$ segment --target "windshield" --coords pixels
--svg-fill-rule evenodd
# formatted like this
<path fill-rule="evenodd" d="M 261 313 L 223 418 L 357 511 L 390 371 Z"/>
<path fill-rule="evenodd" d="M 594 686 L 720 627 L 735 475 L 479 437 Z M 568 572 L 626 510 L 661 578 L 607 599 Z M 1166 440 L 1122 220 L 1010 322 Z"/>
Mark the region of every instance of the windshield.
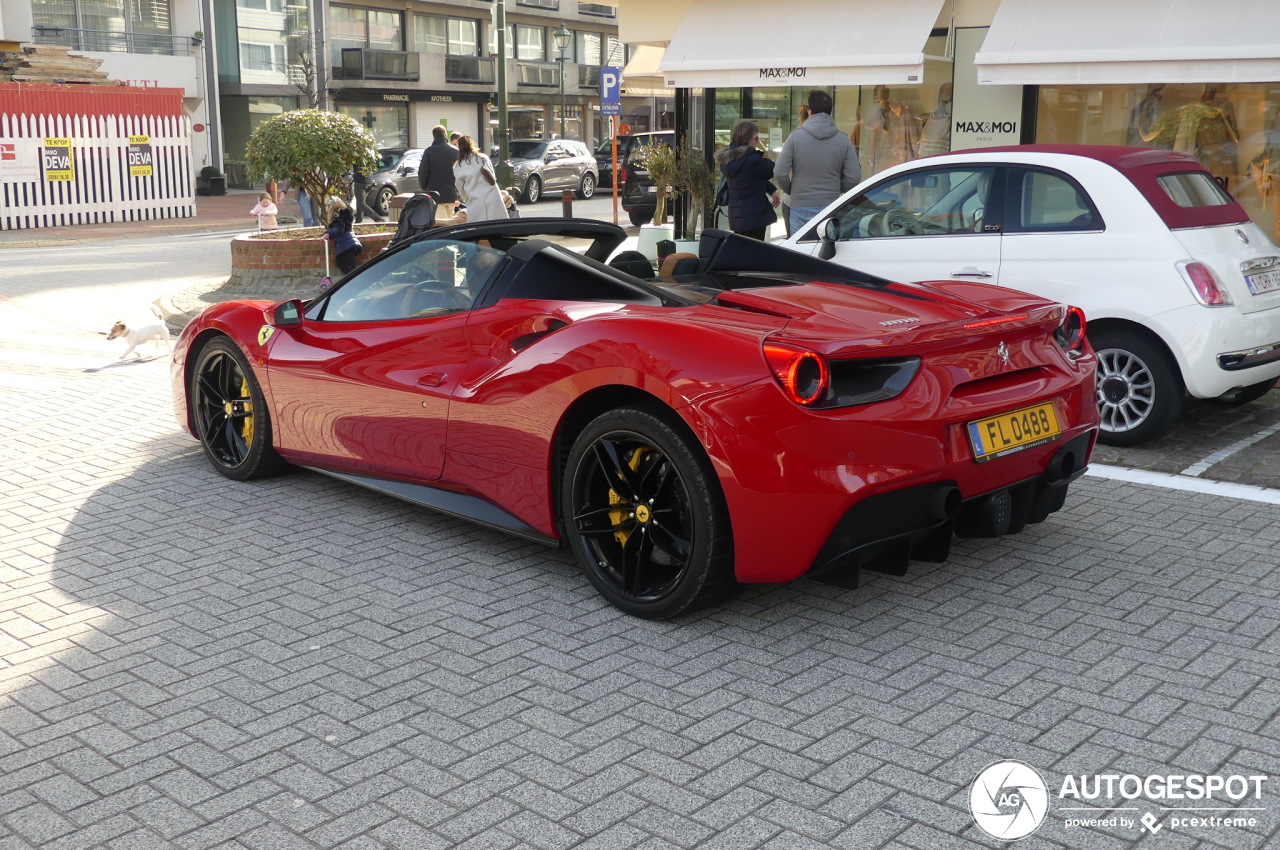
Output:
<path fill-rule="evenodd" d="M 524 140 L 522 141 L 512 141 L 509 146 L 510 156 L 514 158 L 530 159 L 541 158 L 546 151 L 547 143 L 543 141 L 533 140 Z"/>

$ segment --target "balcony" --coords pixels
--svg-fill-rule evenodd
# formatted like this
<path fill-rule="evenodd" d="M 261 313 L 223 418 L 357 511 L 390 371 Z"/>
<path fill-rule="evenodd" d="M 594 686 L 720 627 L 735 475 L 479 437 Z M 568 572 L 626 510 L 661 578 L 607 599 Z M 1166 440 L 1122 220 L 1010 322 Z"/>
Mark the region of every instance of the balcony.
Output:
<path fill-rule="evenodd" d="M 601 70 L 599 66 L 589 65 L 577 65 L 578 88 L 583 89 L 589 89 L 594 91 L 598 91 L 600 87 L 600 78 Z"/>
<path fill-rule="evenodd" d="M 419 54 L 415 52 L 380 50 L 365 48 L 342 48 L 342 65 L 334 70 L 334 79 L 357 80 L 372 80 L 416 82 L 420 79 Z"/>
<path fill-rule="evenodd" d="M 534 87 L 553 87 L 558 88 L 560 84 L 560 70 L 557 63 L 552 63 L 528 61 L 517 61 L 515 81 L 520 85 Z"/>
<path fill-rule="evenodd" d="M 478 84 L 493 85 L 495 81 L 494 59 L 475 56 L 449 55 L 445 59 L 445 79 L 447 83 L 460 84 Z"/>
<path fill-rule="evenodd" d="M 190 37 L 150 33 L 140 33 L 43 26 L 33 26 L 33 44 L 45 44 L 67 47 L 82 51 L 106 53 L 126 53 L 171 56 L 188 56 L 193 55 L 195 45 L 201 43 Z"/>
<path fill-rule="evenodd" d="M 616 8 L 611 5 L 592 3 L 578 2 L 578 14 L 611 18 L 616 17 Z"/>

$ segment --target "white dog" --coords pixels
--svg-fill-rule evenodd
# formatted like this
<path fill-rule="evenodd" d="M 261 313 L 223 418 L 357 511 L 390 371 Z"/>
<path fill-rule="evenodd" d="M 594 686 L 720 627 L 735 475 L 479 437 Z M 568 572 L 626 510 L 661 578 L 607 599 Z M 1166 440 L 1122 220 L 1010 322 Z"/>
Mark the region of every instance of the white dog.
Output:
<path fill-rule="evenodd" d="M 119 359 L 124 361 L 139 345 L 150 340 L 155 345 L 162 341 L 172 355 L 172 349 L 170 333 L 160 313 L 153 306 L 153 311 L 157 317 L 158 321 L 131 328 L 122 321 L 117 321 L 106 335 L 108 340 L 123 338 L 129 345 Z M 136 356 L 141 357 L 140 353 Z"/>

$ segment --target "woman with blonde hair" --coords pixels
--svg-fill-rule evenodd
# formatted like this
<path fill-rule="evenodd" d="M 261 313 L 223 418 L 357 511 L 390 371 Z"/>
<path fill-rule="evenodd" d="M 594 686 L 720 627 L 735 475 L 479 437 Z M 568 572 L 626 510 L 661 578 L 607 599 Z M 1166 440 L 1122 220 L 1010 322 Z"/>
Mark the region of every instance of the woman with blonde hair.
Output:
<path fill-rule="evenodd" d="M 502 200 L 493 166 L 488 156 L 476 150 L 473 138 L 464 134 L 457 141 L 459 153 L 453 168 L 455 181 L 460 196 L 465 203 L 468 223 L 492 219 L 507 219 L 508 214 Z"/>
<path fill-rule="evenodd" d="M 362 245 L 353 233 L 353 215 L 351 209 L 344 200 L 334 197 L 329 200 L 327 207 L 329 222 L 323 239 L 333 242 L 336 266 L 345 274 L 349 274 L 357 265 L 357 259 L 362 249 Z"/>

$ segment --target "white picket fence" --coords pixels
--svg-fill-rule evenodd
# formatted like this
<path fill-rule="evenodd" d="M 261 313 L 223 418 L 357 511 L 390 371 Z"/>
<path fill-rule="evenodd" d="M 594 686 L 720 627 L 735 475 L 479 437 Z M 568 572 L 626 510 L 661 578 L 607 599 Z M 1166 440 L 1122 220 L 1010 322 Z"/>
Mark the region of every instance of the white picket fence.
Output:
<path fill-rule="evenodd" d="M 1 114 L 0 127 L 0 230 L 28 229 L 79 224 L 193 217 L 195 208 L 189 120 L 185 116 Z M 71 139 L 75 171 L 74 180 L 47 180 L 39 161 L 45 138 Z M 152 175 L 131 177 L 128 159 L 129 136 L 148 136 L 152 153 Z"/>

